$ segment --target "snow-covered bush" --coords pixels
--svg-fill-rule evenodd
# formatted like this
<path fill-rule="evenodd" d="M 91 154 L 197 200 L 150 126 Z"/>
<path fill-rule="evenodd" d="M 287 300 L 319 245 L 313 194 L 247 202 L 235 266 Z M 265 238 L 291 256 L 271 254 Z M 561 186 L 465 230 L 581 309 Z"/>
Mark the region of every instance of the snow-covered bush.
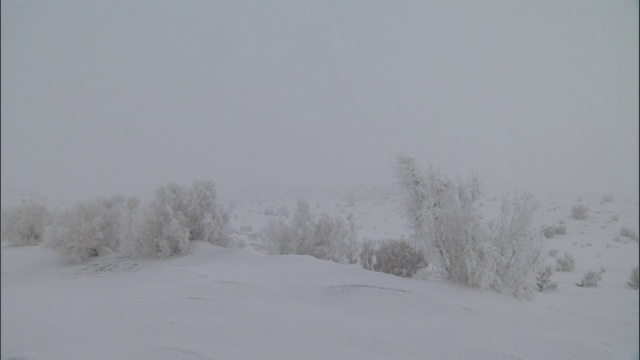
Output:
<path fill-rule="evenodd" d="M 118 194 L 108 198 L 99 198 L 89 201 L 79 203 L 63 212 L 46 231 L 43 245 L 63 255 L 71 255 L 79 261 L 85 260 L 90 257 L 98 256 L 102 248 L 108 248 L 113 251 L 117 251 L 120 243 L 119 238 L 122 210 L 126 199 Z"/>
<path fill-rule="evenodd" d="M 620 231 L 620 235 L 621 237 L 625 237 L 638 241 L 638 237 L 634 231 L 628 228 L 624 227 L 622 227 Z"/>
<path fill-rule="evenodd" d="M 565 235 L 566 233 L 566 226 L 562 224 L 558 225 L 556 225 L 554 226 L 555 234 L 558 235 Z"/>
<path fill-rule="evenodd" d="M 356 240 L 355 224 L 351 222 L 347 223 L 339 217 L 332 217 L 323 214 L 317 218 L 310 210 L 308 202 L 304 200 L 299 200 L 292 218 L 288 221 L 277 219 L 272 219 L 262 231 L 262 236 L 265 241 L 270 252 L 274 254 L 287 254 L 310 255 L 318 258 L 346 264 L 357 262 L 358 246 Z"/>
<path fill-rule="evenodd" d="M 538 291 L 543 292 L 549 291 L 557 289 L 558 283 L 551 281 L 551 277 L 553 273 L 551 266 L 546 266 L 546 268 L 538 272 L 536 276 L 536 284 L 538 288 Z"/>
<path fill-rule="evenodd" d="M 597 287 L 598 282 L 601 281 L 601 276 L 605 271 L 604 267 L 600 269 L 600 270 L 596 272 L 590 271 L 587 272 L 583 278 L 579 283 L 576 283 L 577 286 L 582 287 Z"/>
<path fill-rule="evenodd" d="M 552 226 L 546 226 L 542 228 L 542 234 L 543 234 L 545 238 L 549 239 L 555 237 L 556 232 L 555 225 L 550 225 Z"/>
<path fill-rule="evenodd" d="M 52 221 L 52 213 L 43 205 L 33 200 L 22 200 L 20 205 L 6 210 L 2 212 L 2 231 L 1 236 L 3 242 L 7 241 L 13 245 L 19 246 L 26 245 L 37 245 L 42 241 L 46 226 Z"/>
<path fill-rule="evenodd" d="M 317 258 L 329 260 L 340 263 L 355 263 L 357 260 L 357 248 L 355 234 L 355 224 L 351 221 L 348 225 L 339 217 L 332 217 L 324 215 L 320 215 L 314 227 L 313 237 L 302 243 L 301 253 L 313 256 Z"/>
<path fill-rule="evenodd" d="M 555 235 L 562 235 L 566 234 L 566 226 L 561 224 L 559 225 L 552 225 L 543 227 L 541 231 L 545 238 L 549 239 L 555 237 Z"/>
<path fill-rule="evenodd" d="M 631 273 L 627 282 L 628 285 L 635 289 L 639 289 L 640 283 L 639 271 L 639 267 L 636 267 L 631 269 Z"/>
<path fill-rule="evenodd" d="M 571 213 L 573 218 L 578 220 L 582 220 L 586 219 L 588 215 L 589 207 L 585 205 L 581 204 L 580 204 L 573 206 L 571 209 Z"/>
<path fill-rule="evenodd" d="M 556 255 L 557 255 L 559 251 L 556 249 L 551 249 L 548 251 L 548 255 L 551 257 L 556 257 Z"/>
<path fill-rule="evenodd" d="M 139 232 L 132 237 L 137 243 L 133 247 L 138 254 L 152 253 L 160 257 L 164 257 L 175 254 L 184 254 L 191 251 L 191 240 L 201 240 L 216 245 L 225 246 L 229 243 L 228 228 L 229 216 L 217 199 L 216 195 L 215 184 L 208 179 L 203 181 L 195 181 L 191 187 L 182 186 L 177 184 L 170 184 L 163 186 L 156 190 L 154 198 L 142 216 L 142 220 L 138 224 L 134 221 L 132 231 Z M 135 226 L 140 226 L 136 231 Z"/>
<path fill-rule="evenodd" d="M 537 205 L 531 197 L 503 197 L 501 211 L 497 219 L 487 224 L 480 224 L 481 217 L 475 202 L 481 197 L 480 181 L 477 175 L 472 175 L 468 180 L 458 180 L 457 185 L 432 166 L 425 174 L 421 173 L 412 158 L 400 154 L 396 159 L 394 168 L 398 183 L 404 194 L 404 214 L 410 223 L 414 237 L 429 258 L 429 262 L 442 269 L 448 278 L 485 289 L 490 288 L 498 290 L 504 287 L 511 288 L 516 296 L 526 298 L 533 295 L 535 284 L 535 274 L 540 263 L 542 240 L 538 232 L 532 228 L 533 213 Z"/>
<path fill-rule="evenodd" d="M 404 239 L 401 240 L 369 241 L 363 244 L 363 250 L 360 257 L 364 268 L 403 277 L 412 277 L 418 270 L 427 266 L 427 261 L 424 253 L 421 249 L 417 249 Z"/>
<path fill-rule="evenodd" d="M 557 264 L 556 269 L 558 271 L 562 271 L 566 272 L 573 271 L 575 268 L 575 261 L 574 257 L 569 254 L 565 252 L 563 258 L 557 258 L 556 260 Z"/>

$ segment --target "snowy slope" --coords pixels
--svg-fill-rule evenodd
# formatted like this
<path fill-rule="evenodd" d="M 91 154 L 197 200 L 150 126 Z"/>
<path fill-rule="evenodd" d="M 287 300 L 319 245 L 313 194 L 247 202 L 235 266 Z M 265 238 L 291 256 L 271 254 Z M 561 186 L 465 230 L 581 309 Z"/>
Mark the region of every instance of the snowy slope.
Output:
<path fill-rule="evenodd" d="M 561 199 L 554 210 L 550 200 L 544 200 L 537 221 L 541 225 L 566 221 L 568 234 L 545 240 L 546 247 L 570 252 L 576 259 L 576 271 L 553 274 L 560 283 L 558 291 L 537 296 L 533 301 L 520 301 L 507 294 L 482 291 L 445 281 L 405 279 L 303 256 L 267 256 L 248 249 L 223 249 L 199 242 L 191 255 L 166 259 L 130 259 L 114 254 L 77 264 L 39 247 L 2 247 L 2 305 L 1 359 L 561 359 L 634 359 L 638 352 L 638 292 L 625 284 L 630 268 L 638 265 L 638 243 L 627 239 L 613 240 L 622 225 L 637 231 L 637 204 L 621 201 L 602 205 L 590 201 L 591 217 L 586 221 L 571 220 L 568 212 L 576 199 Z M 354 214 L 362 236 L 397 237 L 406 231 L 397 212 L 397 200 L 364 199 L 343 210 Z M 279 198 L 237 203 L 233 225 L 250 224 L 256 232 L 270 217 L 263 215 L 265 207 L 287 205 L 292 213 L 295 199 Z M 574 285 L 588 269 L 597 270 L 602 264 L 607 270 L 598 288 L 579 288 Z M 308 201 L 316 212 L 338 213 L 340 198 L 324 195 Z M 607 224 L 611 211 L 619 215 L 619 220 Z M 486 201 L 486 208 L 496 208 L 497 201 Z"/>

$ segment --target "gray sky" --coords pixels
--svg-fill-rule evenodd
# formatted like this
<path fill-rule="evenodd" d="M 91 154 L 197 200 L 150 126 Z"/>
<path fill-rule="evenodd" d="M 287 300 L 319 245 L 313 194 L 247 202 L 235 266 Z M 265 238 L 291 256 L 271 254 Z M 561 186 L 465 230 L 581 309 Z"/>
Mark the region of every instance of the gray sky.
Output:
<path fill-rule="evenodd" d="M 390 153 L 404 150 L 424 165 L 431 161 L 453 175 L 475 168 L 489 186 L 499 190 L 564 191 L 622 194 L 638 192 L 638 0 L 608 1 L 301 1 L 20 1 L 2 0 L 2 188 L 38 192 L 53 199 L 77 200 L 116 193 L 143 195 L 168 182 L 190 183 L 197 178 L 213 178 L 222 192 L 253 187 L 302 187 L 391 184 Z"/>

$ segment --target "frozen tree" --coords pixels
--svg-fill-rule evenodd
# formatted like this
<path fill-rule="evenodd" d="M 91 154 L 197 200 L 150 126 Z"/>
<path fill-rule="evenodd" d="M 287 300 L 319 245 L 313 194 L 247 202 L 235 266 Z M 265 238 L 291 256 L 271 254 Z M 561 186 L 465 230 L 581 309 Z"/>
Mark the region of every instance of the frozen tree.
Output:
<path fill-rule="evenodd" d="M 537 204 L 532 198 L 525 196 L 503 197 L 500 216 L 489 224 L 480 224 L 481 217 L 476 204 L 481 195 L 481 183 L 477 174 L 473 174 L 467 179 L 460 179 L 455 183 L 442 174 L 440 170 L 431 165 L 424 175 L 416 165 L 413 159 L 405 155 L 398 155 L 394 164 L 394 170 L 398 184 L 404 195 L 404 214 L 410 224 L 416 244 L 424 250 L 433 265 L 442 269 L 447 277 L 455 281 L 477 286 L 484 289 L 491 288 L 498 290 L 504 287 L 511 288 L 516 296 L 527 298 L 533 295 L 535 283 L 535 272 L 539 266 L 542 242 L 538 233 L 532 229 L 531 221 Z"/>
<path fill-rule="evenodd" d="M 125 199 L 120 194 L 107 198 L 99 198 L 89 201 L 79 203 L 63 212 L 52 225 L 47 228 L 43 245 L 63 255 L 70 255 L 80 261 L 99 255 L 101 249 L 108 248 L 113 251 L 117 251 L 119 246 L 120 219 Z"/>
<path fill-rule="evenodd" d="M 2 212 L 2 241 L 7 241 L 14 245 L 37 245 L 42 241 L 45 229 L 52 219 L 52 214 L 45 206 L 33 200 L 22 200 L 20 205 L 6 210 Z"/>

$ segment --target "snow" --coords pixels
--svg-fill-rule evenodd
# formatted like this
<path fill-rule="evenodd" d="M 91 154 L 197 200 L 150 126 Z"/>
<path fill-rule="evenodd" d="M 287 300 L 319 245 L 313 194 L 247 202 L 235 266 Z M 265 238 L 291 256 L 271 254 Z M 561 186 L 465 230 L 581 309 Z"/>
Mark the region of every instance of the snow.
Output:
<path fill-rule="evenodd" d="M 570 219 L 570 208 L 577 203 L 577 198 L 543 195 L 535 224 L 550 225 L 565 221 L 568 233 L 545 240 L 545 251 L 558 248 L 560 257 L 565 251 L 576 257 L 576 269 L 571 272 L 555 272 L 551 279 L 560 283 L 557 291 L 538 295 L 533 301 L 520 301 L 508 294 L 483 291 L 447 281 L 407 279 L 303 256 L 268 256 L 255 250 L 258 241 L 245 234 L 235 234 L 245 240 L 247 248 L 226 249 L 198 241 L 192 254 L 164 259 L 134 259 L 111 253 L 79 264 L 40 247 L 2 247 L 1 359 L 403 359 L 638 359 L 638 292 L 625 284 L 632 267 L 638 266 L 638 242 L 627 238 L 614 239 L 623 225 L 638 233 L 638 203 L 622 199 L 599 205 L 600 197 L 585 198 L 584 203 L 591 208 L 587 221 Z M 409 233 L 398 211 L 396 196 L 361 196 L 353 206 L 347 206 L 340 190 L 306 195 L 313 212 L 346 215 L 352 213 L 358 226 L 358 238 L 396 238 Z M 232 217 L 232 226 L 251 225 L 255 234 L 271 217 L 263 214 L 265 209 L 286 206 L 292 214 L 296 197 L 266 195 L 259 199 L 238 199 Z M 598 288 L 581 288 L 574 285 L 587 271 L 601 268 L 607 269 Z M 500 204 L 489 196 L 484 201 L 488 219 Z M 547 261 L 555 267 L 555 258 Z M 610 220 L 615 213 L 620 220 Z"/>

